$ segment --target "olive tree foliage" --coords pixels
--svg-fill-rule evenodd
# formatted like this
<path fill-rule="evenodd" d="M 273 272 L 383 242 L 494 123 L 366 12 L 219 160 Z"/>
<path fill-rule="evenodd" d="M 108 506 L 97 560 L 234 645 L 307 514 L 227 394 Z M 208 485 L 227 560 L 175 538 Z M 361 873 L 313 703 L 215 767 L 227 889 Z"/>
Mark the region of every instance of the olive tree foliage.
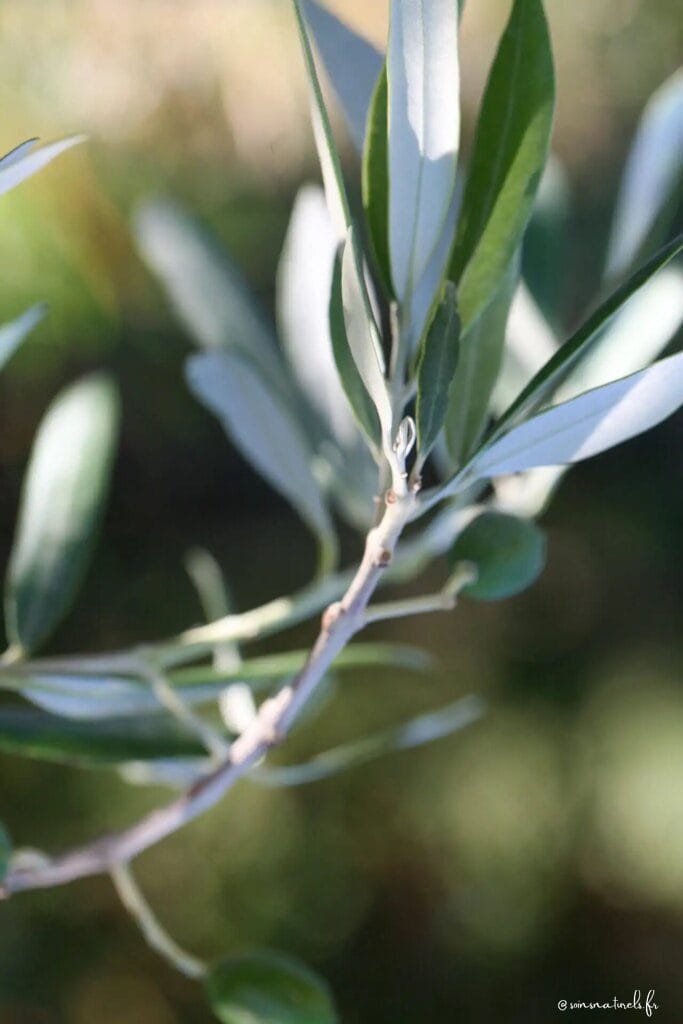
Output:
<path fill-rule="evenodd" d="M 129 868 L 133 858 L 212 807 L 239 780 L 276 787 L 305 785 L 389 753 L 444 737 L 478 719 L 485 707 L 477 695 L 318 755 L 306 763 L 273 767 L 267 757 L 306 709 L 308 728 L 315 728 L 310 703 L 331 673 L 381 665 L 418 672 L 429 670 L 429 654 L 411 647 L 355 640 L 367 623 L 453 608 L 459 595 L 482 602 L 504 599 L 532 585 L 544 567 L 546 542 L 537 521 L 567 468 L 660 423 L 683 403 L 683 354 L 659 358 L 683 320 L 683 278 L 673 263 L 683 244 L 680 237 L 661 246 L 682 168 L 683 78 L 667 81 L 648 103 L 627 161 L 593 311 L 568 335 L 546 294 L 540 302 L 522 276 L 523 242 L 557 239 L 567 215 L 558 160 L 548 161 L 555 95 L 552 50 L 542 0 L 515 0 L 488 77 L 467 167 L 459 157 L 459 4 L 454 0 L 391 0 L 387 53 L 379 52 L 314 0 L 293 0 L 293 10 L 310 89 L 311 117 L 324 185 L 304 184 L 295 202 L 277 275 L 277 324 L 269 322 L 231 259 L 186 212 L 164 201 L 146 203 L 133 225 L 139 248 L 197 348 L 185 365 L 189 390 L 219 422 L 244 459 L 295 509 L 317 542 L 318 572 L 303 590 L 242 612 L 230 608 L 220 570 L 208 552 L 194 551 L 187 564 L 210 621 L 161 642 L 108 654 L 37 657 L 69 607 L 85 569 L 105 502 L 117 435 L 118 401 L 110 379 L 89 376 L 58 395 L 39 427 L 26 475 L 5 590 L 7 650 L 0 666 L 0 687 L 13 696 L 0 705 L 0 749 L 22 756 L 114 769 L 131 784 L 166 784 L 181 791 L 169 803 L 126 828 L 53 857 L 12 848 L 4 830 L 0 834 L 0 888 L 4 897 L 107 872 L 149 942 L 179 970 L 201 981 L 213 1012 L 226 1024 L 326 1024 L 338 1019 L 328 987 L 305 967 L 280 954 L 238 953 L 210 965 L 178 947 L 150 910 Z M 322 613 L 311 649 L 250 657 L 248 644 Z M 76 139 L 39 149 L 26 142 L 0 161 L 0 191 L 12 187 Z M 328 84 L 361 160 L 361 182 L 349 189 L 325 104 Z M 376 589 L 414 580 L 434 558 L 444 567 L 442 588 L 436 593 L 376 601 Z M 0 368 L 43 313 L 38 306 L 0 329 Z M 341 519 L 365 539 L 356 567 L 338 567 L 337 525 Z M 567 273 L 550 243 L 542 256 L 551 283 Z"/>

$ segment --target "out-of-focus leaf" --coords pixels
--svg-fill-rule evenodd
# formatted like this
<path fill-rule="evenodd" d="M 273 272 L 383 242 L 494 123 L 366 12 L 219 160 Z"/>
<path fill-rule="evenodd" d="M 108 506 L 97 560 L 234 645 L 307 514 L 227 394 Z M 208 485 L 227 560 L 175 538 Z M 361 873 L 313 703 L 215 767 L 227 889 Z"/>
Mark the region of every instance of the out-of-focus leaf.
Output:
<path fill-rule="evenodd" d="M 205 989 L 208 1001 L 216 1017 L 224 1024 L 337 1024 L 338 1019 L 330 992 L 325 982 L 299 962 L 280 954 L 269 952 L 255 952 L 222 960 L 211 968 L 205 980 Z"/>
<path fill-rule="evenodd" d="M 539 408 L 556 390 L 578 364 L 591 350 L 601 333 L 639 290 L 683 249 L 683 234 L 664 247 L 601 304 L 598 308 L 558 350 L 552 358 L 541 368 L 502 416 L 496 426 L 495 435 L 499 437 L 504 427 L 513 422 L 517 422 L 531 410 Z"/>
<path fill-rule="evenodd" d="M 349 229 L 342 259 L 341 288 L 346 334 L 350 350 L 362 381 L 375 406 L 381 427 L 384 443 L 391 442 L 393 418 L 392 404 L 385 375 L 385 362 L 380 338 L 365 287 L 362 259 L 353 228 Z"/>
<path fill-rule="evenodd" d="M 531 217 L 525 234 L 522 252 L 522 274 L 534 299 L 553 327 L 559 327 L 563 318 L 568 278 L 567 270 L 568 244 L 570 238 L 569 223 L 572 207 L 571 187 L 568 173 L 564 165 L 557 156 L 551 152 L 542 175 Z"/>
<path fill-rule="evenodd" d="M 329 310 L 333 271 L 337 244 L 322 190 L 315 186 L 303 186 L 296 198 L 278 270 L 277 295 L 278 322 L 284 347 L 298 384 L 330 436 L 343 447 L 351 446 L 358 440 L 358 433 L 349 404 L 340 384 L 330 337 Z"/>
<path fill-rule="evenodd" d="M 376 494 L 378 477 L 376 461 L 360 431 L 356 430 L 356 443 L 351 447 L 343 449 L 336 445 L 324 442 L 320 446 L 317 467 L 318 477 L 334 501 L 338 510 L 350 525 L 365 532 L 370 528 L 376 513 L 374 498 Z"/>
<path fill-rule="evenodd" d="M 468 525 L 458 536 L 450 552 L 449 561 L 452 567 L 461 562 L 471 562 L 477 569 L 477 578 L 462 589 L 462 593 L 476 599 L 488 601 L 499 600 L 513 596 L 528 588 L 538 577 L 545 566 L 546 546 L 544 534 L 531 521 L 498 512 L 485 512 Z"/>
<path fill-rule="evenodd" d="M 247 659 L 231 673 L 216 672 L 212 675 L 209 668 L 187 668 L 171 673 L 171 681 L 176 685 L 205 685 L 214 680 L 229 682 L 240 679 L 253 683 L 264 681 L 270 684 L 275 680 L 285 678 L 297 672 L 304 666 L 308 653 L 306 649 Z M 334 670 L 382 667 L 393 667 L 420 672 L 427 671 L 434 666 L 431 656 L 423 650 L 410 645 L 391 643 L 357 643 L 348 644 L 336 657 L 333 664 Z"/>
<path fill-rule="evenodd" d="M 254 364 L 237 352 L 217 351 L 189 357 L 186 368 L 188 383 L 194 395 L 219 418 L 226 431 L 242 453 L 264 478 L 289 501 L 317 536 L 324 556 L 332 558 L 336 545 L 333 526 L 311 468 L 311 449 L 297 421 L 264 382 Z"/>
<path fill-rule="evenodd" d="M 362 192 L 369 236 L 373 253 L 381 281 L 389 295 L 393 295 L 389 246 L 389 213 L 387 75 L 385 64 L 378 78 L 368 114 L 362 168 Z"/>
<path fill-rule="evenodd" d="M 530 216 L 548 151 L 554 108 L 554 74 L 550 37 L 541 0 L 515 0 L 510 18 L 492 66 L 481 107 L 450 272 L 453 280 L 459 283 L 459 303 L 464 332 L 478 317 L 498 290 L 519 247 Z"/>
<path fill-rule="evenodd" d="M 458 360 L 460 327 L 455 286 L 450 281 L 446 286 L 443 297 L 424 339 L 417 366 L 417 391 L 416 414 L 417 441 L 420 464 L 424 462 L 435 443 L 443 425 L 448 403 L 448 394 Z"/>
<path fill-rule="evenodd" d="M 389 239 L 392 279 L 397 299 L 405 301 L 421 278 L 440 237 L 454 193 L 460 130 L 460 115 L 457 5 L 451 0 L 433 0 L 428 4 L 415 0 L 391 0 L 387 63 L 388 91 Z"/>
<path fill-rule="evenodd" d="M 519 259 L 514 257 L 505 276 L 499 284 L 489 303 L 470 326 L 462 331 L 458 364 L 450 391 L 445 428 L 447 446 L 451 457 L 457 465 L 462 465 L 476 445 L 486 424 L 492 392 L 502 363 L 508 313 L 519 275 Z"/>
<path fill-rule="evenodd" d="M 33 709 L 3 706 L 0 710 L 0 751 L 50 761 L 88 765 L 115 763 L 122 761 L 180 757 L 201 757 L 206 753 L 200 741 L 192 734 L 185 732 L 171 718 L 153 717 L 110 718 L 100 722 L 71 720 Z"/>
<path fill-rule="evenodd" d="M 330 334 L 335 362 L 341 383 L 357 423 L 367 440 L 374 455 L 377 459 L 381 440 L 380 425 L 375 407 L 369 395 L 359 371 L 349 344 L 345 321 L 342 293 L 342 261 L 338 256 L 334 268 L 329 312 Z"/>
<path fill-rule="evenodd" d="M 339 156 L 319 80 L 307 27 L 302 8 L 302 0 L 293 0 L 297 24 L 311 96 L 311 113 L 313 128 L 323 179 L 329 212 L 338 241 L 343 241 L 347 228 L 351 221 L 349 205 Z"/>
<path fill-rule="evenodd" d="M 590 391 L 545 411 L 521 424 L 480 451 L 465 470 L 469 479 L 482 479 L 518 472 L 540 466 L 551 466 L 582 461 L 652 428 L 677 410 L 683 401 L 683 352 L 663 360 L 644 370 Z"/>
<path fill-rule="evenodd" d="M 21 144 L 0 159 L 0 195 L 10 190 L 43 168 L 64 151 L 86 140 L 84 135 L 74 135 L 37 148 L 38 139 L 29 140 Z"/>
<path fill-rule="evenodd" d="M 555 396 L 557 401 L 564 401 L 585 391 L 639 370 L 659 356 L 680 327 L 683 320 L 683 273 L 677 268 L 671 267 L 664 270 L 654 278 L 637 294 L 597 341 L 589 353 L 568 377 Z"/>
<path fill-rule="evenodd" d="M 239 272 L 225 252 L 197 221 L 179 207 L 163 200 L 145 203 L 138 209 L 133 223 L 139 251 L 162 285 L 174 310 L 189 333 L 203 349 L 236 349 L 248 355 L 266 375 L 282 378 L 282 372 L 277 367 L 279 356 L 271 328 Z"/>
<path fill-rule="evenodd" d="M 683 276 L 677 268 L 666 268 L 646 285 L 616 318 L 556 393 L 556 401 L 565 401 L 584 392 L 636 371 L 660 355 L 680 326 L 683 319 Z M 566 471 L 566 467 L 543 467 L 497 481 L 497 507 L 531 517 L 541 515 Z M 547 360 L 541 357 L 542 348 L 548 346 L 548 324 L 541 322 L 541 332 L 534 342 L 533 354 L 528 345 L 522 352 L 527 357 L 531 356 L 540 365 Z M 518 386 L 514 391 L 519 392 L 537 366 L 531 365 L 527 358 L 523 379 L 517 379 Z M 525 335 L 527 342 L 534 337 L 533 322 L 521 316 L 518 325 L 520 332 L 525 320 L 528 329 Z M 525 339 L 510 332 L 508 338 L 508 346 L 512 340 L 514 351 L 523 354 L 517 347 Z M 500 397 L 503 405 L 509 404 L 512 394 L 508 392 Z M 513 304 L 510 327 L 515 319 L 515 308 Z"/>
<path fill-rule="evenodd" d="M 231 609 L 225 580 L 219 564 L 213 555 L 207 550 L 200 547 L 190 549 L 185 558 L 185 566 L 187 573 L 195 587 L 207 621 L 212 621 L 223 617 L 229 614 Z"/>
<path fill-rule="evenodd" d="M 0 821 L 0 883 L 6 875 L 12 850 L 11 842 L 8 833 Z"/>
<path fill-rule="evenodd" d="M 119 405 L 117 393 L 111 381 L 103 375 L 92 375 L 67 388 L 51 405 L 42 422 L 35 440 L 24 484 L 20 515 L 6 581 L 5 607 L 7 631 L 12 644 L 25 651 L 34 651 L 51 633 L 67 612 L 87 566 L 95 534 L 105 503 L 118 431 Z"/>
<path fill-rule="evenodd" d="M 382 66 L 383 56 L 366 40 L 351 29 L 315 0 L 302 0 L 302 7 L 327 73 L 341 104 L 352 138 L 358 152 L 362 151 L 369 106 L 375 85 Z"/>
<path fill-rule="evenodd" d="M 103 677 L 73 674 L 69 675 L 36 672 L 22 673 L 18 672 L 14 675 L 0 675 L 0 688 L 19 692 L 34 704 L 50 714 L 77 720 L 96 720 L 137 715 L 164 715 L 165 711 L 146 682 L 120 677 Z M 188 686 L 177 686 L 178 695 L 190 706 L 218 699 L 225 685 L 216 680 L 207 683 Z"/>
<path fill-rule="evenodd" d="M 46 307 L 42 303 L 32 307 L 14 320 L 0 326 L 0 371 L 4 367 L 24 339 L 44 317 L 46 313 Z"/>
<path fill-rule="evenodd" d="M 183 757 L 153 760 L 123 762 L 117 766 L 119 775 L 127 784 L 142 786 L 167 786 L 173 789 L 186 789 L 193 784 L 210 769 L 210 760 L 206 756 L 191 758 Z"/>
<path fill-rule="evenodd" d="M 606 275 L 614 279 L 629 269 L 640 254 L 660 211 L 680 184 L 683 173 L 683 71 L 679 70 L 655 92 L 646 106 L 625 166 L 615 211 L 607 259 Z"/>
<path fill-rule="evenodd" d="M 400 751 L 424 745 L 448 736 L 474 722 L 484 713 L 485 704 L 479 697 L 469 696 L 436 711 L 418 716 L 408 722 L 353 742 L 329 750 L 314 757 L 306 763 L 288 766 L 259 768 L 249 777 L 255 781 L 270 786 L 296 786 L 323 780 L 360 766 L 380 757 Z"/>
<path fill-rule="evenodd" d="M 161 715 L 165 713 L 147 682 L 143 678 L 49 670 L 28 663 L 0 673 L 0 689 L 19 693 L 46 711 L 69 718 L 90 720 L 138 715 Z M 167 680 L 187 705 L 199 705 L 218 699 L 229 686 L 244 683 L 253 691 L 269 691 L 280 681 L 296 674 L 304 666 L 308 653 L 304 649 L 245 660 L 232 666 L 223 665 L 194 667 L 171 672 Z M 353 669 L 396 668 L 426 673 L 434 664 L 424 651 L 407 645 L 395 644 L 357 643 L 348 645 L 335 659 L 334 671 Z"/>
<path fill-rule="evenodd" d="M 552 358 L 559 344 L 551 328 L 527 287 L 522 281 L 516 290 L 507 322 L 502 367 L 491 400 L 492 411 L 499 415 L 510 405 L 537 372 Z M 615 373 L 612 378 L 621 374 Z"/>

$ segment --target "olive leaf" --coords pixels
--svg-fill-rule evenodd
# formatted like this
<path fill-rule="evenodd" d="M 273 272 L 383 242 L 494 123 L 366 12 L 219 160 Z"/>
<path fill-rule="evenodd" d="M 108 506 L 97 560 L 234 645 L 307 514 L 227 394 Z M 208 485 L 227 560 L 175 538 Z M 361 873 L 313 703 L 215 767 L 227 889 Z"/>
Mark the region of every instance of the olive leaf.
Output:
<path fill-rule="evenodd" d="M 423 274 L 440 237 L 454 193 L 460 132 L 460 119 L 458 39 L 458 7 L 452 0 L 433 0 L 428 4 L 407 0 L 391 0 L 387 60 L 389 219 L 389 247 L 392 279 L 397 299 L 406 301 Z"/>
<path fill-rule="evenodd" d="M 459 284 L 459 303 L 464 332 L 490 302 L 506 275 L 527 225 L 548 152 L 554 109 L 555 86 L 552 52 L 542 0 L 515 0 L 510 17 L 492 66 L 481 107 L 449 275 Z"/>
<path fill-rule="evenodd" d="M 540 466 L 551 466 L 582 461 L 623 442 L 655 426 L 676 411 L 683 402 L 683 352 L 656 363 L 644 370 L 587 392 L 538 414 L 482 448 L 465 469 L 465 476 L 470 479 L 481 479 L 518 472 Z"/>
<path fill-rule="evenodd" d="M 316 46 L 333 87 L 339 99 L 351 136 L 358 151 L 362 151 L 366 124 L 371 98 L 383 61 L 382 55 L 366 40 L 351 29 L 324 6 L 314 0 L 301 0 L 306 20 L 312 31 Z"/>
<path fill-rule="evenodd" d="M 4 366 L 25 338 L 44 317 L 46 313 L 46 307 L 43 303 L 32 307 L 15 319 L 0 326 L 0 371 Z"/>
<path fill-rule="evenodd" d="M 46 166 L 56 157 L 73 146 L 85 141 L 85 135 L 73 135 L 42 146 L 37 146 L 39 139 L 31 139 L 21 144 L 0 159 L 0 195 L 10 190 Z"/>
<path fill-rule="evenodd" d="M 237 352 L 225 350 L 209 352 L 189 357 L 186 366 L 187 381 L 193 393 L 220 420 L 226 431 L 241 452 L 265 479 L 289 501 L 318 538 L 323 562 L 328 564 L 335 558 L 336 544 L 334 529 L 320 489 L 311 469 L 312 452 L 308 440 L 290 411 L 262 378 L 255 364 Z"/>
<path fill-rule="evenodd" d="M 507 598 L 519 593 L 535 582 L 545 566 L 546 543 L 544 535 L 533 522 L 514 516 L 492 511 L 481 514 L 459 534 L 449 554 L 449 564 L 453 567 L 462 562 L 472 563 L 476 570 L 476 580 L 462 588 L 462 593 L 475 599 L 489 601 Z"/>
<path fill-rule="evenodd" d="M 422 344 L 417 365 L 417 387 L 416 422 L 419 465 L 423 464 L 439 436 L 446 415 L 449 391 L 458 362 L 460 326 L 455 285 L 449 282 Z"/>
<path fill-rule="evenodd" d="M 205 990 L 208 1001 L 216 1017 L 224 1024 L 337 1024 L 338 1019 L 327 984 L 301 963 L 281 954 L 261 951 L 223 959 L 211 968 L 205 980 Z"/>
<path fill-rule="evenodd" d="M 89 562 L 96 530 L 104 510 L 118 432 L 119 404 L 117 393 L 109 377 L 96 374 L 85 378 L 61 392 L 46 412 L 36 437 L 24 483 L 18 523 L 6 579 L 5 612 L 7 631 L 11 644 L 25 652 L 34 651 L 47 639 L 68 611 Z"/>

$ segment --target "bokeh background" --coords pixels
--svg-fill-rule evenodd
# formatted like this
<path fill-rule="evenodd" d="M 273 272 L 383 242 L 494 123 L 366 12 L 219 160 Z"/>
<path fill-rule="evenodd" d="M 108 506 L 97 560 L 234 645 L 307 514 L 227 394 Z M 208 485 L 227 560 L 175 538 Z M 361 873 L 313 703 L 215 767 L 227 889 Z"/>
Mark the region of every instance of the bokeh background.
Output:
<path fill-rule="evenodd" d="M 550 537 L 549 569 L 531 592 L 497 607 L 463 603 L 456 614 L 386 627 L 382 634 L 421 644 L 439 654 L 439 667 L 430 677 L 376 672 L 347 677 L 333 705 L 293 740 L 292 753 L 303 754 L 470 692 L 486 693 L 492 704 L 487 720 L 449 740 L 298 791 L 266 791 L 244 784 L 218 809 L 140 860 L 140 879 L 165 923 L 186 946 L 207 957 L 256 945 L 275 946 L 307 958 L 332 981 L 346 1024 L 551 1021 L 558 999 L 626 998 L 635 989 L 656 989 L 660 1020 L 683 1020 L 683 648 L 681 586 L 683 422 L 679 416 L 652 434 L 571 472 L 546 519 Z M 137 202 L 160 194 L 180 200 L 203 219 L 229 248 L 266 307 L 272 307 L 274 271 L 293 196 L 303 180 L 318 179 L 290 7 L 281 0 L 8 0 L 0 8 L 0 151 L 26 138 L 86 130 L 91 139 L 3 200 L 0 221 L 0 320 L 46 298 L 52 310 L 0 380 L 0 564 L 6 562 L 27 451 L 42 410 L 61 385 L 94 366 L 114 370 L 124 397 L 123 439 L 104 534 L 79 605 L 54 641 L 53 651 L 96 650 L 166 635 L 201 619 L 201 610 L 182 566 L 187 548 L 202 543 L 220 558 L 238 606 L 244 609 L 305 583 L 315 558 L 305 532 L 287 508 L 245 465 L 182 384 L 182 361 L 190 346 L 131 244 L 130 215 Z M 620 164 L 645 99 L 677 67 L 683 32 L 679 0 L 547 0 L 557 57 L 559 100 L 554 148 L 567 170 L 570 205 L 565 274 L 555 284 L 566 324 L 584 310 L 603 256 Z M 196 989 L 149 953 L 103 879 L 13 900 L 0 908 L 0 1024 L 199 1024 L 211 1018 Z M 0 810 L 17 842 L 54 849 L 126 822 L 166 796 L 162 791 L 129 789 L 110 772 L 89 773 L 2 757 L 0 761 Z M 498 0 L 469 0 L 463 24 L 465 130 L 467 139 L 508 4 Z M 329 5 L 380 43 L 385 30 L 386 0 L 329 0 Z M 297 647 L 312 638 L 309 624 L 278 640 Z"/>

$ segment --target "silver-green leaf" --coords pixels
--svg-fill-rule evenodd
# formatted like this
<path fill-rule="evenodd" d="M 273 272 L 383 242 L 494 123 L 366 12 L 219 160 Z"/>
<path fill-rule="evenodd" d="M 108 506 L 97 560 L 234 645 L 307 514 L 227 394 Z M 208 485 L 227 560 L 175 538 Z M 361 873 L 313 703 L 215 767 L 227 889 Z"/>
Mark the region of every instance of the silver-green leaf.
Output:
<path fill-rule="evenodd" d="M 459 360 L 450 392 L 445 428 L 445 435 L 449 453 L 456 465 L 462 465 L 475 447 L 487 422 L 493 389 L 501 368 L 509 309 L 519 276 L 519 260 L 514 256 L 507 272 L 492 294 L 488 303 L 468 328 L 462 330 Z"/>
<path fill-rule="evenodd" d="M 451 278 L 459 283 L 459 300 L 464 332 L 477 318 L 499 287 L 522 240 L 548 153 L 554 108 L 554 73 L 550 38 L 541 0 L 515 0 L 510 18 L 492 66 L 481 107 L 450 272 Z"/>
<path fill-rule="evenodd" d="M 393 285 L 398 299 L 405 302 L 423 274 L 440 237 L 454 193 L 460 130 L 458 35 L 458 9 L 455 0 L 391 0 L 390 25 L 387 59 L 388 98 L 389 242 Z"/>
<path fill-rule="evenodd" d="M 617 200 L 607 258 L 606 275 L 612 279 L 627 271 L 641 252 L 660 211 L 680 188 L 683 171 L 683 70 L 679 70 L 651 96 L 645 109 L 626 163 Z"/>
<path fill-rule="evenodd" d="M 443 425 L 448 404 L 448 395 L 458 361 L 460 325 L 455 285 L 449 282 L 429 328 L 424 338 L 417 365 L 417 387 L 416 420 L 418 455 L 420 466 L 425 461 L 435 443 Z"/>
<path fill-rule="evenodd" d="M 348 343 L 361 379 L 377 411 L 385 443 L 391 440 L 393 417 L 392 404 L 385 375 L 386 367 L 379 333 L 368 298 L 361 255 L 353 227 L 349 229 L 342 259 L 341 286 L 345 325 Z"/>
<path fill-rule="evenodd" d="M 336 547 L 335 535 L 328 511 L 311 468 L 312 451 L 304 433 L 289 409 L 263 379 L 255 364 L 236 351 L 216 351 L 190 357 L 186 365 L 188 383 L 194 395 L 218 418 L 237 447 L 262 476 L 291 503 L 320 540 L 322 560 L 333 558 Z"/>
<path fill-rule="evenodd" d="M 317 755 L 305 763 L 278 767 L 262 767 L 250 776 L 255 781 L 268 786 L 298 786 L 331 778 L 341 773 L 361 766 L 373 760 L 399 751 L 418 747 L 449 736 L 479 719 L 485 711 L 485 703 L 478 697 L 468 696 L 438 710 L 417 716 L 409 721 L 355 741 L 334 748 Z"/>
<path fill-rule="evenodd" d="M 74 135 L 40 147 L 37 146 L 38 140 L 33 138 L 21 144 L 0 159 L 0 195 L 5 193 L 45 167 L 56 157 L 71 147 L 84 141 L 85 135 Z"/>
<path fill-rule="evenodd" d="M 338 97 L 354 143 L 358 151 L 362 151 L 366 124 L 371 98 L 383 61 L 383 56 L 367 41 L 315 0 L 302 0 L 303 10 L 329 78 Z"/>
<path fill-rule="evenodd" d="M 679 353 L 634 374 L 589 391 L 568 401 L 552 407 L 515 427 L 498 439 L 484 446 L 466 469 L 466 476 L 471 479 L 482 479 L 519 472 L 541 466 L 552 466 L 582 461 L 623 442 L 655 426 L 677 410 L 683 402 L 683 353 Z"/>
<path fill-rule="evenodd" d="M 205 992 L 213 1013 L 224 1024 L 337 1024 L 338 1020 L 331 994 L 326 984 L 304 965 L 280 954 L 260 951 L 224 959 L 212 967 L 205 980 Z"/>
<path fill-rule="evenodd" d="M 93 375 L 78 382 L 61 393 L 49 408 L 40 426 L 33 448 L 24 484 L 19 520 L 7 575 L 5 606 L 7 631 L 11 644 L 26 652 L 35 650 L 48 638 L 68 610 L 88 563 L 96 530 L 104 509 L 118 431 L 119 405 L 117 393 L 111 381 L 103 375 Z"/>
<path fill-rule="evenodd" d="M 25 338 L 45 316 L 46 308 L 45 304 L 39 304 L 32 307 L 15 319 L 0 326 L 0 371 L 4 367 Z"/>

